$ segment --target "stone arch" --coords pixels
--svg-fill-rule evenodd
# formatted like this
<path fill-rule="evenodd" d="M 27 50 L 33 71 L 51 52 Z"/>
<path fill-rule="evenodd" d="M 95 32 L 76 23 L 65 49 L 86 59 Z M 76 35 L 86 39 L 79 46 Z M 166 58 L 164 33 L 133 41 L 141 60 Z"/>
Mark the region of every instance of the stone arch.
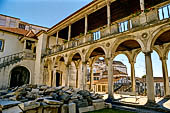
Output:
<path fill-rule="evenodd" d="M 155 47 L 151 48 L 154 50 L 155 50 L 159 57 L 159 58 L 163 57 L 163 55 L 159 49 Z"/>
<path fill-rule="evenodd" d="M 13 67 L 10 72 L 10 80 L 9 84 L 10 82 L 9 86 L 12 87 L 21 86 L 25 84 L 29 84 L 31 79 L 31 71 L 26 66 L 20 65 L 16 65 L 18 66 Z"/>
<path fill-rule="evenodd" d="M 131 59 L 129 54 L 128 53 L 123 51 L 124 52 L 116 52 L 116 54 L 115 54 L 113 59 L 117 56 L 121 54 L 125 55 L 128 59 L 129 63 L 130 62 L 130 58 Z"/>
<path fill-rule="evenodd" d="M 164 54 L 164 55 L 167 59 L 168 61 L 168 56 L 170 49 L 170 45 L 168 45 Z"/>
<path fill-rule="evenodd" d="M 111 55 L 115 54 L 116 51 L 120 44 L 124 43 L 123 42 L 132 40 L 137 42 L 140 46 L 143 51 L 145 48 L 143 43 L 142 40 L 141 40 L 135 36 L 128 35 L 128 36 L 123 37 L 119 37 L 118 40 L 117 38 L 115 42 L 114 40 L 114 42 L 111 48 L 110 47 L 111 51 L 110 49 L 111 53 Z M 112 57 L 114 57 L 113 55 Z"/>
<path fill-rule="evenodd" d="M 83 55 L 81 51 L 74 51 L 72 54 L 72 51 L 68 57 L 68 64 L 70 64 L 72 60 L 72 58 L 75 56 L 73 55 L 79 54 L 82 60 L 83 56 Z"/>
<path fill-rule="evenodd" d="M 86 53 L 85 57 L 85 61 L 89 61 L 88 60 L 91 54 L 95 49 L 100 48 L 104 51 L 105 55 L 105 57 L 108 57 L 108 52 L 106 48 L 101 44 L 97 45 L 95 45 L 91 46 L 87 52 Z"/>
<path fill-rule="evenodd" d="M 65 58 L 62 54 L 61 56 L 57 56 L 55 60 L 55 64 L 58 64 L 59 61 L 61 61 L 61 59 L 65 61 Z"/>
<path fill-rule="evenodd" d="M 151 35 L 152 36 L 148 39 L 147 48 L 148 50 L 152 50 L 153 47 L 158 37 L 165 32 L 169 30 L 170 30 L 170 25 L 165 25 L 160 27 L 154 31 L 153 32 Z"/>

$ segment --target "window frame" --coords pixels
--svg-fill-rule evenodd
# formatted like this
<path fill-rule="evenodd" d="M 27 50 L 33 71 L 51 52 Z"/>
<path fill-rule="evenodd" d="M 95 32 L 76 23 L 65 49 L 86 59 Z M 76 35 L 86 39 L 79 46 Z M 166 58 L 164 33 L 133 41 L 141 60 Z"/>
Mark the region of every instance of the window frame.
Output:
<path fill-rule="evenodd" d="M 130 20 L 124 20 L 126 21 L 119 22 L 118 25 L 118 29 L 119 33 L 122 33 L 130 30 L 131 28 L 132 30 L 132 21 Z M 127 22 L 127 26 L 125 25 Z M 126 30 L 126 28 L 127 28 L 127 29 Z"/>
<path fill-rule="evenodd" d="M 0 52 L 3 52 L 4 50 L 5 40 L 4 39 L 0 39 L 1 42 L 2 40 L 2 47 L 0 48 Z M 2 48 L 2 49 L 1 50 L 1 48 Z"/>
<path fill-rule="evenodd" d="M 168 5 L 165 5 L 159 8 L 158 8 L 157 12 L 158 10 L 158 16 L 160 21 L 161 20 L 162 20 L 170 18 L 170 4 L 166 4 Z M 167 9 L 167 13 L 168 17 L 165 17 L 164 7 L 165 8 Z M 160 17 L 161 14 L 162 18 L 162 19 Z M 160 11 L 161 9 L 161 13 Z"/>
<path fill-rule="evenodd" d="M 101 31 L 99 30 L 95 32 L 93 32 L 93 40 L 96 41 L 101 39 Z"/>

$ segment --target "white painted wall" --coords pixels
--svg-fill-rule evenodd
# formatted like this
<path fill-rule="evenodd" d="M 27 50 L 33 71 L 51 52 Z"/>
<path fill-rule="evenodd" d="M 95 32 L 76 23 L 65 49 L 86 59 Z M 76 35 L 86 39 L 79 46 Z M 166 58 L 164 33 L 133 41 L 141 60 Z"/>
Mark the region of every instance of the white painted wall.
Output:
<path fill-rule="evenodd" d="M 9 66 L 5 67 L 1 69 L 0 70 L 0 81 L 1 79 L 0 85 L 0 89 L 5 89 L 10 86 L 10 81 L 11 75 L 10 75 L 13 68 L 17 67 L 18 66 L 23 66 L 27 68 L 29 70 L 30 74 L 30 82 L 28 83 L 32 83 L 30 84 L 34 83 L 34 72 L 35 66 L 34 68 L 35 64 L 35 61 L 33 60 L 26 60 L 26 59 L 22 61 L 12 65 L 12 64 Z"/>
<path fill-rule="evenodd" d="M 4 48 L 3 52 L 0 52 L 0 58 L 6 56 L 20 52 L 22 52 L 23 51 L 24 43 L 21 43 L 18 38 L 20 36 L 11 33 L 0 31 L 0 39 L 3 39 L 4 41 Z"/>

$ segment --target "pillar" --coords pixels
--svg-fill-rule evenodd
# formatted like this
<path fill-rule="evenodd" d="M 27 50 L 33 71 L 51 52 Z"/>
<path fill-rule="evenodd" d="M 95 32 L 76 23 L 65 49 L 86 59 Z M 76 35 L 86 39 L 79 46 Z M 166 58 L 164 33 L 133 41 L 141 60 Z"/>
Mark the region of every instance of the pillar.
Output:
<path fill-rule="evenodd" d="M 108 98 L 112 98 L 113 99 L 114 98 L 113 93 L 113 68 L 112 64 L 113 62 L 112 58 L 107 58 L 107 62 L 108 74 Z"/>
<path fill-rule="evenodd" d="M 134 66 L 135 62 L 134 61 L 130 61 L 131 69 L 131 82 L 132 88 L 132 92 L 136 92 L 136 85 L 135 74 L 135 70 Z"/>
<path fill-rule="evenodd" d="M 65 80 L 66 78 L 65 86 L 69 87 L 69 83 L 70 73 L 70 65 L 68 65 L 70 64 L 66 65 L 66 77 Z"/>
<path fill-rule="evenodd" d="M 85 30 L 84 34 L 86 35 L 88 31 L 88 15 L 86 13 L 85 18 Z"/>
<path fill-rule="evenodd" d="M 82 70 L 83 74 L 82 78 L 83 90 L 87 90 L 87 62 L 82 62 Z"/>
<path fill-rule="evenodd" d="M 68 41 L 72 40 L 71 39 L 71 25 L 69 25 L 68 36 Z"/>
<path fill-rule="evenodd" d="M 58 46 L 58 34 L 59 32 L 57 30 L 56 35 L 56 43 Z"/>
<path fill-rule="evenodd" d="M 140 15 L 140 24 L 146 24 L 146 20 L 147 22 L 146 17 L 146 16 L 144 12 L 145 8 L 144 7 L 144 0 L 140 0 L 140 6 L 142 13 Z"/>
<path fill-rule="evenodd" d="M 78 88 L 78 83 L 79 85 L 78 78 L 78 73 L 79 67 L 76 67 L 76 88 Z"/>
<path fill-rule="evenodd" d="M 164 81 L 164 86 L 165 94 L 164 92 L 165 96 L 170 95 L 169 88 L 169 81 L 168 74 L 167 65 L 167 61 L 166 57 L 161 57 L 160 59 L 162 63 L 162 69 Z"/>
<path fill-rule="evenodd" d="M 110 5 L 110 1 L 109 0 L 105 1 L 107 2 L 107 25 L 109 29 L 110 27 L 111 22 L 111 18 Z"/>
<path fill-rule="evenodd" d="M 144 11 L 144 8 L 145 10 L 144 5 L 144 0 L 140 0 L 140 5 L 141 11 L 145 12 Z"/>
<path fill-rule="evenodd" d="M 94 85 L 93 81 L 94 83 L 93 76 L 93 66 L 90 66 L 90 90 L 93 90 L 93 83 Z"/>
<path fill-rule="evenodd" d="M 147 89 L 147 93 L 148 103 L 155 103 L 154 88 L 154 83 L 153 74 L 152 63 L 151 56 L 151 52 L 145 52 L 144 55 L 145 53 L 145 58 L 146 72 L 146 79 Z"/>

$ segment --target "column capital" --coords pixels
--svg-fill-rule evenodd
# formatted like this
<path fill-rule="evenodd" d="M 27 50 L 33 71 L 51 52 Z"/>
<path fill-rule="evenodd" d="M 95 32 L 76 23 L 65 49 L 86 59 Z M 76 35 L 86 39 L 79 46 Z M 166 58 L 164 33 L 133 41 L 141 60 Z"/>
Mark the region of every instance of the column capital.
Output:
<path fill-rule="evenodd" d="M 128 62 L 131 64 L 135 64 L 137 62 L 133 60 L 132 60 Z"/>
<path fill-rule="evenodd" d="M 82 61 L 82 64 L 87 64 L 88 61 Z"/>
<path fill-rule="evenodd" d="M 165 56 L 161 57 L 160 58 L 161 62 L 163 60 L 167 60 L 169 59 Z"/>
<path fill-rule="evenodd" d="M 146 56 L 150 55 L 153 51 L 147 51 L 142 53 L 146 54 L 144 55 Z"/>
<path fill-rule="evenodd" d="M 109 5 L 110 5 L 111 1 L 110 3 L 110 0 L 106 0 L 106 4 Z"/>

